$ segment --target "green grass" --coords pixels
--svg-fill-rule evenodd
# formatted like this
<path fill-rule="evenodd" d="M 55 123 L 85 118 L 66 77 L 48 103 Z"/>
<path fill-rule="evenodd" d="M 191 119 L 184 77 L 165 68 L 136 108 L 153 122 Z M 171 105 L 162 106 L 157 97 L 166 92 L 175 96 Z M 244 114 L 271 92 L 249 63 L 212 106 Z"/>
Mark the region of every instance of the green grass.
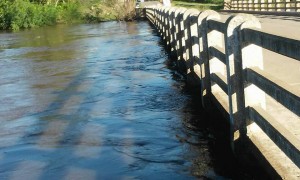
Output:
<path fill-rule="evenodd" d="M 189 8 L 194 8 L 200 10 L 209 10 L 207 9 L 218 10 L 223 9 L 223 1 L 217 0 L 210 0 L 204 1 L 200 3 L 201 2 L 191 2 L 187 0 L 173 0 L 172 3 L 173 6 Z"/>
<path fill-rule="evenodd" d="M 50 5 L 39 3 L 34 3 L 28 0 L 0 0 L 0 30 L 11 30 L 16 31 L 22 29 L 38 27 L 48 25 L 53 25 L 57 23 L 73 23 L 81 20 L 81 15 L 79 11 L 79 7 L 78 3 L 74 2 L 64 3 L 58 5 L 50 4 Z"/>
<path fill-rule="evenodd" d="M 11 30 L 16 31 L 22 29 L 38 27 L 48 25 L 53 25 L 59 23 L 63 23 L 67 24 L 72 23 L 78 23 L 83 21 L 90 22 L 97 22 L 115 20 L 133 20 L 135 13 L 135 4 L 134 0 L 132 0 L 126 4 L 118 2 L 120 0 L 78 0 L 58 1 L 61 2 L 57 4 L 53 3 L 49 4 L 39 2 L 45 2 L 41 0 L 0 0 L 0 30 Z"/>

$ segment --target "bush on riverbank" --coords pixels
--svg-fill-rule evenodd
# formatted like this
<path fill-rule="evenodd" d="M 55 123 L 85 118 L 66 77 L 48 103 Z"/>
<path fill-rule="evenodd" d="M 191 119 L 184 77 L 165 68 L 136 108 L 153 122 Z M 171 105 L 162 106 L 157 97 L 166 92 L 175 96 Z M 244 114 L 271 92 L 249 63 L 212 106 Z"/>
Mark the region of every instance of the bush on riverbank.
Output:
<path fill-rule="evenodd" d="M 58 23 L 72 23 L 77 22 L 83 20 L 90 22 L 97 22 L 113 20 L 131 20 L 134 18 L 135 2 L 134 0 L 125 0 L 126 4 L 117 0 L 59 0 L 54 1 L 34 0 L 0 0 L 0 30 L 18 30 L 20 29 L 37 27 L 47 25 L 52 25 Z"/>
<path fill-rule="evenodd" d="M 126 0 L 125 2 L 121 2 L 121 4 L 119 0 L 100 0 L 102 1 L 93 4 L 88 8 L 84 11 L 84 19 L 89 22 L 99 22 L 113 20 L 131 20 L 134 18 L 135 14 L 135 1 L 133 0 Z"/>
<path fill-rule="evenodd" d="M 79 5 L 75 2 L 71 2 L 58 5 L 56 4 L 46 4 L 32 3 L 28 0 L 0 0 L 0 29 L 19 30 L 19 29 L 36 27 L 46 25 L 52 25 L 58 22 L 68 23 L 73 22 L 77 20 L 81 17 L 79 11 Z"/>

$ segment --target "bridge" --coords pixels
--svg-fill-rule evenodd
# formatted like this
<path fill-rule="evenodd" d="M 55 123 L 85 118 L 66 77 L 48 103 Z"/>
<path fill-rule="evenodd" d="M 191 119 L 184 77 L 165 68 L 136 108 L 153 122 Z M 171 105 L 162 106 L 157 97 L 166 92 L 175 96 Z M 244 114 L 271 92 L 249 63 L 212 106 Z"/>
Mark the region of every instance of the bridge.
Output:
<path fill-rule="evenodd" d="M 275 12 L 300 12 L 300 1 L 298 0 L 284 0 L 280 1 L 272 0 L 254 0 L 256 1 L 248 0 L 243 0 L 245 1 L 237 0 L 225 0 L 224 3 L 224 8 L 228 10 L 237 10 L 248 11 L 252 11 Z"/>
<path fill-rule="evenodd" d="M 275 174 L 284 179 L 299 179 L 300 175 L 300 64 L 300 36 L 298 32 L 299 24 L 289 20 L 283 21 L 284 17 L 273 16 L 274 19 L 261 15 L 255 16 L 247 14 L 234 14 L 229 11 L 217 12 L 210 10 L 201 12 L 195 9 L 155 7 L 157 8 L 146 8 L 146 16 L 157 29 L 164 41 L 167 49 L 177 65 L 179 70 L 185 75 L 188 83 L 200 89 L 198 93 L 202 95 L 202 106 L 211 111 L 217 108 L 227 120 L 230 125 L 230 139 L 233 151 L 237 142 L 245 144 L 247 148 L 254 147 L 252 153 L 256 155 L 258 160 L 267 167 L 271 174 Z M 296 3 L 295 8 L 300 5 Z"/>

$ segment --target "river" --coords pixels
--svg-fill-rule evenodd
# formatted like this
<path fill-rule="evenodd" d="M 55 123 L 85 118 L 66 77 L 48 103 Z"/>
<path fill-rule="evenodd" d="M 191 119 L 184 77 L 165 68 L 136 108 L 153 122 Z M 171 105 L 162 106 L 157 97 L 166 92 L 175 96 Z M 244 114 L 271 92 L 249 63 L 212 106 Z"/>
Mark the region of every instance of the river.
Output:
<path fill-rule="evenodd" d="M 0 179 L 139 179 L 227 179 L 252 178 L 251 174 L 241 168 L 231 156 L 228 150 L 229 145 L 225 143 L 222 133 L 213 126 L 209 117 L 200 107 L 200 100 L 186 87 L 183 77 L 176 72 L 155 31 L 147 22 L 108 22 L 97 24 L 63 25 L 40 28 L 12 33 L 4 32 L 0 33 L 0 173 Z"/>

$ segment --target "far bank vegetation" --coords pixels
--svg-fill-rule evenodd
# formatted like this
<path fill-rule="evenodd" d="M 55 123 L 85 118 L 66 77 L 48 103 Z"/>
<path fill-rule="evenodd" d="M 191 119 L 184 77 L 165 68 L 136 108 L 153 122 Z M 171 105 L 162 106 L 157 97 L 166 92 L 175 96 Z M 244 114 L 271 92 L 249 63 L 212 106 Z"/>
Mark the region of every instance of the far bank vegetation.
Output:
<path fill-rule="evenodd" d="M 59 23 L 73 23 L 85 21 L 90 22 L 97 22 L 115 20 L 130 20 L 134 19 L 135 13 L 135 0 L 0 0 L 0 29 L 5 30 L 18 30 L 20 29 L 37 27 L 47 25 L 51 25 Z"/>
<path fill-rule="evenodd" d="M 111 20 L 113 19 L 118 20 L 133 20 L 135 16 L 135 0 L 102 0 L 102 1 L 91 4 L 83 13 L 86 20 L 90 22 L 95 22 Z"/>

